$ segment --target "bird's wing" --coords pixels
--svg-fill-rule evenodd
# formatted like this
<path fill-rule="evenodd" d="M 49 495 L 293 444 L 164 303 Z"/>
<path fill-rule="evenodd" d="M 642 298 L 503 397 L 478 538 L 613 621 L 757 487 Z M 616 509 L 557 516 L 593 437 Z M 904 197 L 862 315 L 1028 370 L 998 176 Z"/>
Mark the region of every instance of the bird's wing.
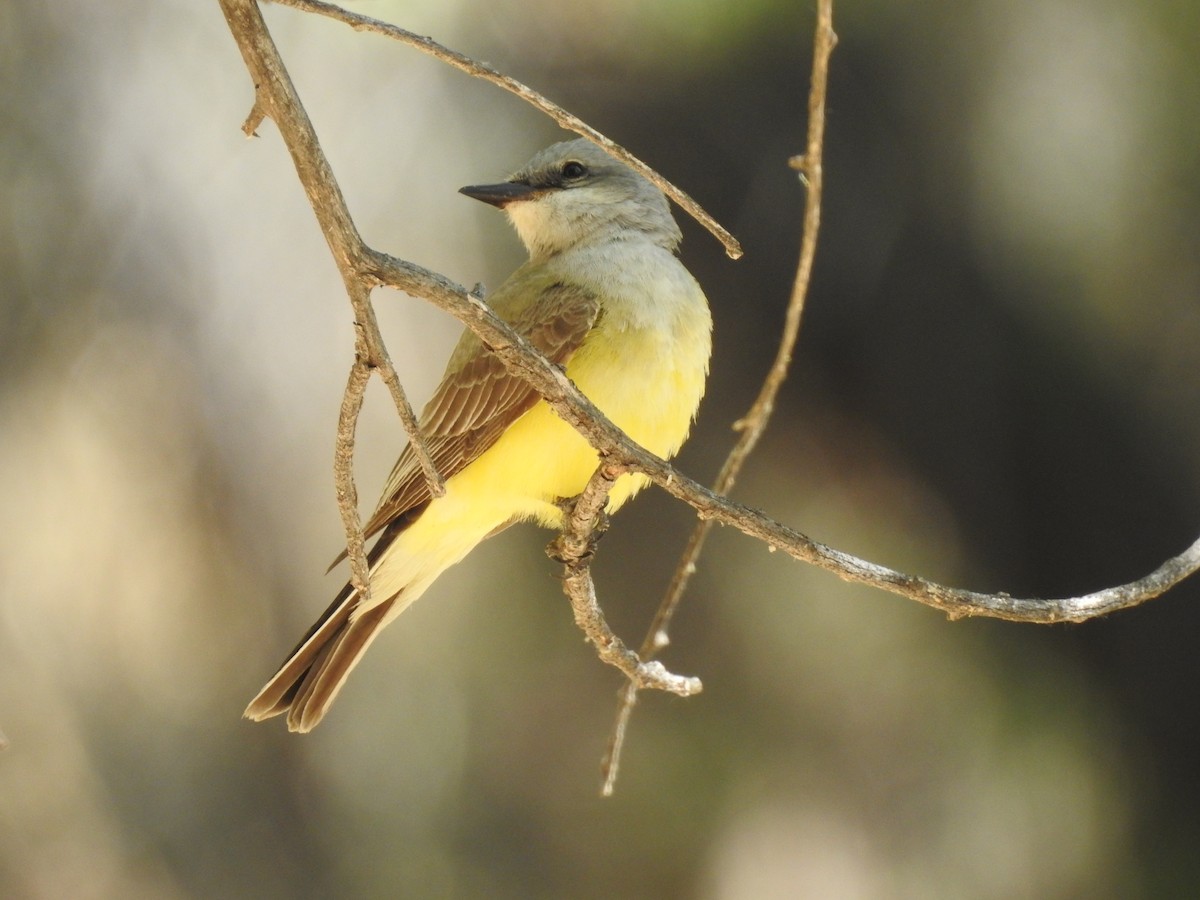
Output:
<path fill-rule="evenodd" d="M 421 427 L 432 458 L 443 478 L 450 479 L 491 447 L 507 428 L 536 404 L 540 397 L 524 380 L 508 372 L 498 358 L 473 334 L 467 331 L 459 343 L 440 384 L 421 416 Z M 502 298 L 497 297 L 496 311 L 550 360 L 564 367 L 595 323 L 600 307 L 596 296 L 580 286 L 553 282 L 541 290 L 537 298 L 510 317 L 504 314 Z M 368 538 L 399 517 L 431 500 L 428 486 L 411 446 L 404 449 L 387 481 L 378 507 L 363 530 Z"/>

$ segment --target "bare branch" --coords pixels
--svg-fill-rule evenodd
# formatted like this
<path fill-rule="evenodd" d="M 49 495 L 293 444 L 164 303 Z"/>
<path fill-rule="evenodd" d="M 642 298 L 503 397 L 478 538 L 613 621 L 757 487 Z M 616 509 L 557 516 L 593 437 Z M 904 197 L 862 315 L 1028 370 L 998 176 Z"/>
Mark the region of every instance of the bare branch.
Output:
<path fill-rule="evenodd" d="M 1081 622 L 1144 603 L 1158 596 L 1200 569 L 1200 539 L 1176 557 L 1170 558 L 1149 575 L 1129 583 L 1083 595 L 1057 599 L 1015 598 L 1004 592 L 991 594 L 953 588 L 869 562 L 829 547 L 787 527 L 754 510 L 714 494 L 674 471 L 670 480 L 664 472 L 651 473 L 638 464 L 630 468 L 647 473 L 657 485 L 693 506 L 702 517 L 711 517 L 765 542 L 770 550 L 782 550 L 795 558 L 832 572 L 844 580 L 874 586 L 938 609 L 954 619 L 977 615 L 1017 622 L 1038 623 Z"/>
<path fill-rule="evenodd" d="M 353 472 L 353 465 L 356 427 L 370 376 L 370 369 L 362 352 L 356 352 L 341 405 L 335 443 L 334 473 L 336 498 L 346 537 L 347 554 L 351 571 L 351 582 L 365 602 L 370 603 L 369 567 L 365 550 L 365 542 L 359 510 L 356 484 Z"/>
<path fill-rule="evenodd" d="M 354 585 L 365 594 L 368 588 L 367 569 L 352 463 L 356 425 L 366 385 L 360 365 L 369 377 L 370 369 L 378 369 L 393 398 L 404 427 L 434 497 L 445 493 L 442 478 L 434 465 L 412 409 L 404 393 L 378 327 L 369 292 L 374 283 L 364 272 L 364 245 L 312 125 L 263 20 L 257 4 L 251 0 L 220 0 L 221 7 L 255 85 L 255 101 L 242 129 L 252 135 L 265 116 L 270 116 L 281 133 L 343 280 L 356 317 L 356 357 L 342 405 L 335 454 L 335 489 L 347 537 L 347 549 Z"/>
<path fill-rule="evenodd" d="M 474 77 L 480 78 L 516 95 L 544 113 L 562 127 L 588 138 L 647 178 L 721 242 L 730 258 L 736 259 L 744 255 L 740 243 L 693 199 L 631 153 L 577 117 L 532 89 L 488 64 L 441 45 L 429 37 L 421 36 L 389 23 L 349 11 L 321 0 L 276 0 L 278 4 L 329 17 L 349 25 L 356 30 L 374 33 L 402 42 L 434 57 Z"/>
<path fill-rule="evenodd" d="M 831 571 L 846 580 L 872 585 L 938 608 L 955 617 L 979 615 L 1031 622 L 1079 621 L 1132 606 L 1161 594 L 1200 567 L 1200 542 L 1142 580 L 1094 594 L 1060 600 L 1016 599 L 1006 594 L 985 594 L 954 589 L 874 564 L 826 546 L 753 510 L 712 492 L 629 439 L 574 387 L 565 374 L 493 313 L 483 300 L 439 274 L 363 245 L 347 216 L 337 236 L 353 243 L 335 250 L 335 254 L 354 260 L 364 276 L 376 284 L 391 286 L 426 300 L 455 316 L 489 346 L 507 368 L 531 384 L 565 422 L 575 427 L 610 463 L 643 473 L 669 493 L 692 506 L 702 518 L 712 518 L 800 559 Z M 333 212 L 322 206 L 317 209 L 320 220 L 340 219 L 346 208 L 335 183 L 326 183 L 329 169 L 307 158 L 316 141 L 303 111 L 275 98 L 269 114 L 289 123 L 279 125 L 297 162 L 298 175 L 310 197 L 335 199 Z M 244 27 L 240 21 L 247 7 L 257 13 L 253 0 L 221 0 L 240 43 Z M 309 131 L 293 145 L 290 136 L 304 126 Z"/>
<path fill-rule="evenodd" d="M 389 390 L 401 422 L 412 444 L 414 454 L 421 468 L 432 495 L 440 498 L 445 492 L 444 481 L 432 458 L 415 413 L 400 382 L 379 328 L 374 308 L 370 301 L 370 278 L 359 271 L 347 285 L 356 317 L 357 332 L 360 336 L 367 359 L 372 368 L 376 369 Z"/>
<path fill-rule="evenodd" d="M 823 184 L 823 155 L 827 85 L 829 61 L 837 40 L 832 24 L 832 0 L 819 0 L 808 106 L 808 126 L 805 154 L 788 162 L 800 170 L 807 189 L 802 238 L 796 274 L 775 359 L 748 413 L 732 426 L 741 433 L 718 474 L 712 489 L 716 494 L 729 495 L 742 468 L 767 427 L 779 391 L 788 374 L 808 292 L 819 231 Z M 646 660 L 669 644 L 669 626 L 695 570 L 714 520 L 701 518 L 695 526 L 638 652 Z M 611 794 L 615 784 L 625 735 L 638 689 L 631 682 L 619 694 L 619 705 L 603 767 L 605 796 Z"/>
<path fill-rule="evenodd" d="M 940 609 L 952 617 L 987 616 L 1016 621 L 1044 623 L 1085 620 L 1152 599 L 1200 568 L 1200 542 L 1140 581 L 1095 594 L 1057 600 L 1016 599 L 1004 593 L 990 594 L 954 589 L 869 562 L 827 546 L 777 522 L 762 513 L 717 494 L 683 474 L 630 439 L 574 387 L 563 371 L 545 358 L 492 312 L 486 303 L 438 274 L 366 248 L 365 253 L 373 262 L 370 271 L 378 281 L 418 295 L 455 316 L 487 344 L 507 368 L 530 383 L 563 420 L 580 432 L 608 463 L 645 474 L 661 489 L 692 506 L 701 518 L 728 524 L 776 549 L 834 573 L 845 580 L 871 585 Z"/>
<path fill-rule="evenodd" d="M 638 699 L 638 686 L 632 681 L 627 681 L 618 692 L 618 708 L 605 753 L 601 760 L 601 773 L 602 777 L 601 796 L 610 797 L 614 792 L 629 722 Z"/>
<path fill-rule="evenodd" d="M 602 462 L 581 494 L 566 503 L 563 532 L 547 547 L 548 555 L 563 564 L 564 590 L 570 601 L 576 623 L 596 648 L 601 660 L 617 668 L 638 688 L 659 689 L 685 697 L 699 692 L 703 688 L 698 678 L 670 674 L 660 663 L 643 661 L 612 632 L 597 600 L 590 570 L 596 542 L 607 526 L 603 510 L 611 488 L 623 471 L 621 467 Z"/>
<path fill-rule="evenodd" d="M 743 465 L 756 446 L 768 423 L 779 391 L 788 374 L 808 292 L 819 229 L 823 182 L 822 163 L 826 88 L 829 57 L 837 41 L 832 26 L 831 0 L 820 0 L 809 105 L 808 137 L 803 169 L 806 175 L 807 195 L 799 263 L 776 357 L 755 400 L 746 415 L 733 425 L 741 435 L 727 458 L 713 486 L 714 493 L 725 494 L 730 492 Z M 642 648 L 643 654 L 665 643 L 663 637 L 676 607 L 694 570 L 712 521 L 703 519 L 695 529 Z"/>

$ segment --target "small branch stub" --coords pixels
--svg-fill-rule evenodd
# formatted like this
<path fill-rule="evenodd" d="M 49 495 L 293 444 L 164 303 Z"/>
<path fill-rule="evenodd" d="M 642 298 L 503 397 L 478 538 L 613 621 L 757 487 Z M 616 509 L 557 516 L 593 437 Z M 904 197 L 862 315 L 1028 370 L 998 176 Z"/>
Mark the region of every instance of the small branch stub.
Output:
<path fill-rule="evenodd" d="M 255 102 L 243 123 L 241 129 L 248 138 L 254 138 L 258 137 L 257 130 L 266 117 L 266 113 L 256 98 Z"/>

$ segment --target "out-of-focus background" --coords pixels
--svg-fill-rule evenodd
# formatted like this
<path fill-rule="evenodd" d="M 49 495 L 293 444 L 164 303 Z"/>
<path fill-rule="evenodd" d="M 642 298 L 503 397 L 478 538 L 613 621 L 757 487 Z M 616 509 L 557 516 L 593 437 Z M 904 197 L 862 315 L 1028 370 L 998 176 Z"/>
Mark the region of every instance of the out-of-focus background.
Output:
<path fill-rule="evenodd" d="M 1200 582 L 1102 622 L 1053 628 L 946 619 L 905 599 L 844 584 L 726 530 L 714 535 L 665 661 L 707 685 L 695 700 L 643 695 L 615 799 L 597 799 L 598 772 L 619 681 L 579 638 L 536 528 L 511 529 L 445 577 L 374 646 L 322 728 L 305 737 L 240 720 L 241 709 L 342 581 L 321 573 L 342 539 L 330 475 L 334 427 L 352 347 L 350 306 L 272 124 L 249 142 L 238 129 L 253 99 L 249 79 L 215 1 L 10 0 L 0 8 L 0 720 L 12 746 L 0 756 L 0 895 L 7 897 L 986 897 L 1175 896 L 1199 880 Z M 1080 593 L 1140 577 L 1200 533 L 1200 6 L 1163 0 L 951 0 L 904 3 L 841 3 L 829 101 L 825 225 L 795 372 L 737 497 L 838 548 L 956 585 L 1040 596 Z M 784 0 L 567 3 L 511 0 L 353 3 L 353 8 L 437 38 L 525 80 L 626 145 L 702 202 L 746 244 L 738 263 L 690 221 L 682 254 L 712 299 L 717 337 L 709 394 L 681 467 L 710 481 L 769 362 L 794 270 L 803 192 L 785 159 L 802 149 L 813 6 Z M 523 256 L 502 216 L 454 191 L 504 174 L 563 133 L 518 100 L 401 46 L 283 8 L 265 12 L 367 240 L 464 283 L 498 284 Z M 639 640 L 693 519 L 673 501 L 650 491 L 619 516 L 598 560 L 600 591 L 617 631 Z M 392 352 L 417 403 L 429 396 L 459 326 L 423 302 L 388 291 L 376 297 Z M 404 438 L 377 383 L 361 429 L 360 487 L 369 506 Z"/>

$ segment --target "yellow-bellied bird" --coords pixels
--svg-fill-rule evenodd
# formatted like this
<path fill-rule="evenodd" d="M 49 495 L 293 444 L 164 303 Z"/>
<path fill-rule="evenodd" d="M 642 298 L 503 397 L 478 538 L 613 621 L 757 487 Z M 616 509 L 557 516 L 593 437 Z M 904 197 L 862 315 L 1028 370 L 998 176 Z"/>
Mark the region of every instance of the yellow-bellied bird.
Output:
<path fill-rule="evenodd" d="M 665 458 L 674 454 L 686 438 L 704 390 L 711 348 L 711 317 L 703 290 L 675 256 L 681 233 L 660 190 L 587 140 L 579 139 L 550 146 L 503 183 L 462 188 L 462 193 L 505 210 L 531 257 L 488 299 L 495 312 L 551 360 L 565 367 L 566 374 L 613 422 L 644 447 Z M 369 553 L 371 600 L 368 606 L 348 583 L 246 710 L 244 715 L 257 721 L 286 712 L 289 730 L 307 732 L 319 723 L 373 638 L 426 590 L 441 573 L 464 558 L 480 542 L 516 522 L 532 519 L 549 528 L 560 528 L 563 516 L 555 501 L 581 492 L 598 464 L 597 453 L 521 379 L 510 374 L 469 330 L 460 339 L 440 384 L 421 416 L 421 428 L 445 483 L 445 496 L 432 498 L 411 447 L 400 455 L 365 534 L 379 537 Z M 612 489 L 607 509 L 614 512 L 647 482 L 643 475 L 625 474 Z"/>

